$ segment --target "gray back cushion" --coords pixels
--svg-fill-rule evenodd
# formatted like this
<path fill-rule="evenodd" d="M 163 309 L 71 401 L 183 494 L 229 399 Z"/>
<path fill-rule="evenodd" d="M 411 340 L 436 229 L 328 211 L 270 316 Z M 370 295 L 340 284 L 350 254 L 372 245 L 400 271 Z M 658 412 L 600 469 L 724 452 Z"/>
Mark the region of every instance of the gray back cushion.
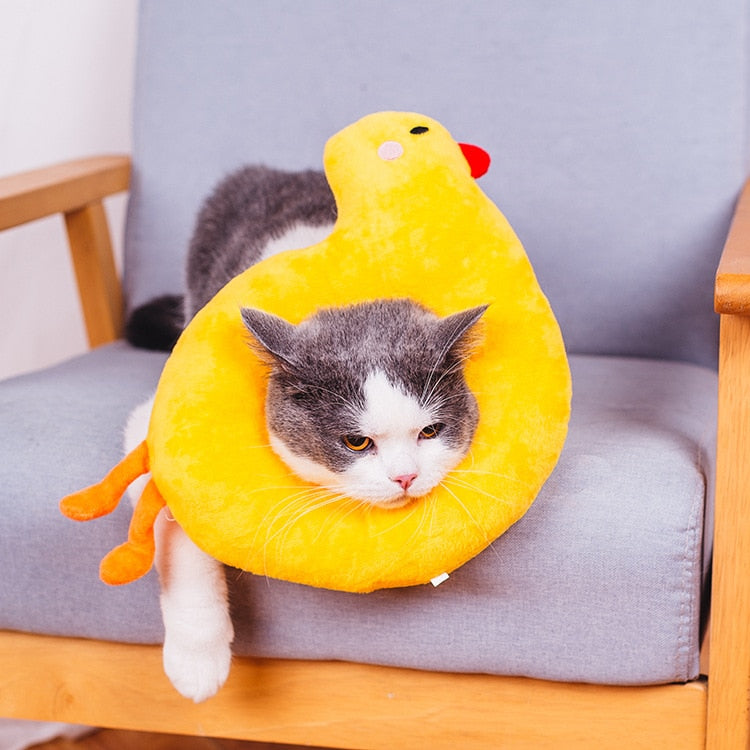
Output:
<path fill-rule="evenodd" d="M 712 308 L 712 279 L 731 211 L 746 170 L 745 2 L 741 0 L 632 0 L 616 3 L 587 0 L 517 2 L 513 0 L 432 0 L 428 3 L 284 0 L 220 1 L 145 0 L 141 8 L 135 112 L 135 169 L 126 240 L 126 291 L 130 308 L 157 294 L 181 290 L 183 261 L 198 205 L 219 178 L 243 163 L 260 162 L 283 168 L 321 167 L 324 141 L 341 127 L 370 112 L 387 109 L 419 111 L 441 120 L 457 139 L 483 145 L 493 156 L 493 165 L 480 184 L 508 217 L 522 240 L 558 316 L 570 351 L 663 357 L 714 365 L 717 323 Z"/>

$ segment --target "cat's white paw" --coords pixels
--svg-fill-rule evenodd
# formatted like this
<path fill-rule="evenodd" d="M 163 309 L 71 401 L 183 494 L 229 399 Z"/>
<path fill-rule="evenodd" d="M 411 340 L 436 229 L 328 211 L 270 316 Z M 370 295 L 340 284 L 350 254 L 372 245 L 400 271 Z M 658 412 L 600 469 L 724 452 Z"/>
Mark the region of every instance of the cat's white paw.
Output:
<path fill-rule="evenodd" d="M 184 696 L 199 703 L 215 694 L 225 682 L 229 673 L 234 632 L 229 609 L 226 582 L 223 565 L 200 550 L 189 538 L 178 524 L 161 513 L 155 525 L 156 551 L 155 562 L 159 573 L 162 590 L 160 597 L 165 636 L 163 652 L 164 669 L 175 688 Z"/>
<path fill-rule="evenodd" d="M 229 673 L 231 661 L 231 643 L 233 639 L 233 631 L 231 620 L 227 620 L 212 637 L 206 637 L 206 633 L 186 633 L 166 632 L 163 653 L 163 661 L 165 672 L 176 690 L 182 695 L 198 703 L 215 695 L 225 682 Z"/>

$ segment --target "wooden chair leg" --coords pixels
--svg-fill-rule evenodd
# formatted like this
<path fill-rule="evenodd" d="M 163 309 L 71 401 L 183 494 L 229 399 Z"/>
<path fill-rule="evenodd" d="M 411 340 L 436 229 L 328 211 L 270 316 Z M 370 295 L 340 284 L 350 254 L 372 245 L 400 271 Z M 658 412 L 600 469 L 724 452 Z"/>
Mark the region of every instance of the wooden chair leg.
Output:
<path fill-rule="evenodd" d="M 95 201 L 83 207 L 66 213 L 65 220 L 69 242 L 89 343 L 93 347 L 112 341 L 119 337 L 123 326 L 122 315 L 123 305 L 122 294 L 114 259 L 106 215 L 101 201 Z"/>

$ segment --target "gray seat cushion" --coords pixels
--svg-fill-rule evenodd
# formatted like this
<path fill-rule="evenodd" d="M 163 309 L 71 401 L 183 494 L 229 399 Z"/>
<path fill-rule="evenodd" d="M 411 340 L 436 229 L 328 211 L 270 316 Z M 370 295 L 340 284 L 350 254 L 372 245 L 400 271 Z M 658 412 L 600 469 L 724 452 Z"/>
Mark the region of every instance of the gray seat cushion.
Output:
<path fill-rule="evenodd" d="M 342 659 L 440 670 L 475 671 L 616 684 L 643 684 L 686 680 L 697 676 L 701 593 L 705 571 L 704 527 L 713 463 L 716 374 L 694 365 L 634 359 L 576 356 L 571 359 L 574 388 L 573 418 L 562 460 L 527 515 L 491 546 L 438 587 L 426 586 L 356 595 L 325 591 L 230 571 L 238 653 L 295 658 Z M 127 413 L 154 389 L 164 357 L 116 343 L 50 369 L 0 383 L 0 537 L 0 628 L 148 643 L 162 640 L 156 574 L 123 588 L 109 588 L 97 580 L 100 557 L 125 538 L 131 510 L 125 501 L 111 517 L 80 525 L 61 517 L 56 507 L 60 496 L 98 480 L 119 459 L 122 429 Z"/>

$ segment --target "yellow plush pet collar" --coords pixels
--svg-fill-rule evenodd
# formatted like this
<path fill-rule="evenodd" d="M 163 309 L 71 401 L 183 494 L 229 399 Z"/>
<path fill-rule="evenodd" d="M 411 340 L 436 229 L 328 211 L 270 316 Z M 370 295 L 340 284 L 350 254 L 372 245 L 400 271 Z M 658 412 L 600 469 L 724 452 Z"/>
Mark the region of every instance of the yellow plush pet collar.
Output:
<path fill-rule="evenodd" d="M 325 170 L 337 202 L 338 219 L 330 237 L 313 247 L 281 253 L 252 267 L 225 286 L 187 327 L 166 364 L 157 391 L 147 441 L 125 471 L 113 472 L 104 494 L 119 491 L 129 472 L 151 469 L 152 479 L 140 517 L 137 511 L 129 542 L 103 566 L 103 577 L 119 583 L 149 568 L 148 526 L 160 508 L 159 496 L 196 544 L 221 562 L 259 574 L 321 587 L 356 592 L 428 582 L 471 559 L 525 513 L 557 461 L 566 434 L 572 385 L 560 329 L 517 237 L 500 211 L 483 193 L 473 178 L 486 168 L 479 150 L 457 144 L 441 124 L 421 114 L 385 112 L 368 116 L 332 136 L 325 148 Z M 322 488 L 310 497 L 310 485 L 295 477 L 270 448 L 264 415 L 266 371 L 257 354 L 248 346 L 240 308 L 254 306 L 296 324 L 319 309 L 384 298 L 413 298 L 441 316 L 489 303 L 481 322 L 479 342 L 466 366 L 466 379 L 479 404 L 479 423 L 469 454 L 439 487 L 401 508 L 387 509 L 328 498 Z M 63 511 L 74 517 L 92 517 L 101 485 L 65 499 Z"/>

